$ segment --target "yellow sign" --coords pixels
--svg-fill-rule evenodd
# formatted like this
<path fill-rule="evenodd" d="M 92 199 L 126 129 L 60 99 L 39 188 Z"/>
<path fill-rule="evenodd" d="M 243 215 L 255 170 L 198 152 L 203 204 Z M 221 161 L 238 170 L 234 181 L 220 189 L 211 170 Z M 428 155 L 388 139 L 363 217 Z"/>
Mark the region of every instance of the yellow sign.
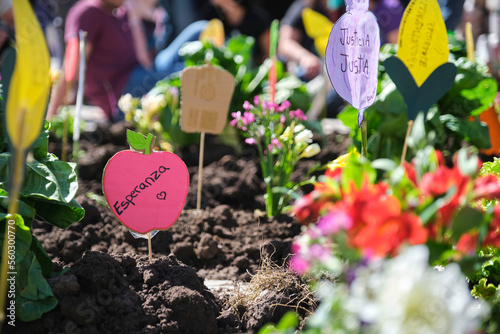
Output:
<path fill-rule="evenodd" d="M 314 39 L 315 46 L 317 51 L 321 57 L 325 58 L 325 52 L 328 41 L 329 36 L 334 24 L 325 16 L 311 9 L 306 7 L 302 12 L 302 17 L 305 29 L 308 36 Z"/>
<path fill-rule="evenodd" d="M 397 56 L 402 60 L 412 75 L 418 87 L 420 87 L 434 70 L 441 65 L 447 62 L 449 53 L 446 27 L 437 0 L 412 0 L 407 7 L 405 11 L 400 25 Z"/>
<path fill-rule="evenodd" d="M 207 39 L 215 46 L 221 48 L 225 43 L 225 36 L 223 24 L 219 19 L 211 19 L 207 24 L 207 25 L 200 35 L 199 40 L 202 41 Z"/>
<path fill-rule="evenodd" d="M 46 109 L 50 86 L 50 69 L 49 54 L 42 31 L 28 0 L 15 0 L 12 4 L 15 23 L 16 39 L 16 61 L 9 89 L 6 110 L 6 121 L 8 134 L 13 145 L 17 149 L 26 151 L 38 137 L 42 127 Z"/>

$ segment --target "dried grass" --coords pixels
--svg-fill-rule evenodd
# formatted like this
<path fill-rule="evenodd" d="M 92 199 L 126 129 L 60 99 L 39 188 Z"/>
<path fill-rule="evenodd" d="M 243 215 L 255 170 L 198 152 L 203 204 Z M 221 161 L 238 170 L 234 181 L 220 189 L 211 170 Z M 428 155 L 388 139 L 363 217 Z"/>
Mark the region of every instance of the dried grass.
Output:
<path fill-rule="evenodd" d="M 238 317 L 243 317 L 245 313 L 241 314 L 241 311 L 249 309 L 251 305 L 258 303 L 261 297 L 269 291 L 273 291 L 279 294 L 284 294 L 289 298 L 289 302 L 285 305 L 281 304 L 270 305 L 273 307 L 280 306 L 295 308 L 295 312 L 304 316 L 310 315 L 317 307 L 316 300 L 307 283 L 303 281 L 292 273 L 285 265 L 287 264 L 279 265 L 271 260 L 273 254 L 263 253 L 261 247 L 261 265 L 259 270 L 253 275 L 248 285 L 241 287 L 236 287 L 234 295 L 228 298 L 227 303 L 231 311 Z"/>

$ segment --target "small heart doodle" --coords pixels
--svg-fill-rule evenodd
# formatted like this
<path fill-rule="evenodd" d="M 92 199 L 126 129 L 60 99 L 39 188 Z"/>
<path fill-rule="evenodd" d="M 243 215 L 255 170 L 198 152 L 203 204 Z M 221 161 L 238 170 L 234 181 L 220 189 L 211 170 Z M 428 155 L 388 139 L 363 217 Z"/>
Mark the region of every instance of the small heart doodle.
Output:
<path fill-rule="evenodd" d="M 163 191 L 161 192 L 156 195 L 157 199 L 161 200 L 165 200 L 167 195 L 165 191 Z"/>

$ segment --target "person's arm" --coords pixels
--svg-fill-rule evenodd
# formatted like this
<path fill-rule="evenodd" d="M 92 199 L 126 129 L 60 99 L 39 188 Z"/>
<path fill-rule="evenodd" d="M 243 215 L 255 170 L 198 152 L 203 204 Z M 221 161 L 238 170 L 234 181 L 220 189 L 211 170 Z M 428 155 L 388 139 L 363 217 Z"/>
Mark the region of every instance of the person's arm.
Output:
<path fill-rule="evenodd" d="M 76 65 L 74 79 L 72 82 L 72 87 L 68 88 L 66 83 L 64 69 L 65 67 L 63 63 L 60 78 L 57 83 L 53 85 L 49 102 L 47 117 L 48 120 L 58 112 L 59 107 L 66 103 L 68 103 L 71 101 L 67 101 L 67 95 L 75 95 L 73 90 L 77 83 L 79 79 L 79 68 L 80 60 L 78 56 Z M 86 55 L 87 61 L 92 51 L 92 45 L 87 42 L 85 51 Z"/>
<path fill-rule="evenodd" d="M 155 1 L 143 2 L 145 3 L 136 2 L 136 0 L 128 0 L 125 4 L 127 10 L 128 20 L 134 42 L 134 47 L 137 59 L 142 66 L 147 69 L 152 68 L 153 62 L 148 51 L 148 46 L 146 34 L 142 20 L 153 21 L 153 17 Z"/>
<path fill-rule="evenodd" d="M 289 25 L 282 25 L 279 32 L 278 53 L 280 56 L 284 56 L 288 60 L 296 62 L 305 72 L 305 76 L 307 79 L 311 79 L 317 76 L 320 72 L 322 63 L 320 58 L 302 46 L 298 41 L 302 38 L 301 33 L 299 30 Z"/>

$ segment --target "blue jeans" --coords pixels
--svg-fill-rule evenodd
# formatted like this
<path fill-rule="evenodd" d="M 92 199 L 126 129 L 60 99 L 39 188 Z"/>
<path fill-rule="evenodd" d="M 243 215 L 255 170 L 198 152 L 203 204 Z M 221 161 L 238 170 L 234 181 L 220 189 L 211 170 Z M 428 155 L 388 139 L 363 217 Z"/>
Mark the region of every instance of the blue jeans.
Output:
<path fill-rule="evenodd" d="M 122 94 L 130 93 L 134 97 L 141 97 L 154 87 L 158 81 L 173 73 L 180 71 L 184 68 L 184 60 L 179 56 L 178 52 L 184 43 L 192 41 L 198 40 L 200 34 L 206 26 L 207 21 L 197 21 L 186 27 L 168 47 L 158 53 L 154 60 L 154 68 L 149 70 L 139 65 L 133 70 Z"/>

